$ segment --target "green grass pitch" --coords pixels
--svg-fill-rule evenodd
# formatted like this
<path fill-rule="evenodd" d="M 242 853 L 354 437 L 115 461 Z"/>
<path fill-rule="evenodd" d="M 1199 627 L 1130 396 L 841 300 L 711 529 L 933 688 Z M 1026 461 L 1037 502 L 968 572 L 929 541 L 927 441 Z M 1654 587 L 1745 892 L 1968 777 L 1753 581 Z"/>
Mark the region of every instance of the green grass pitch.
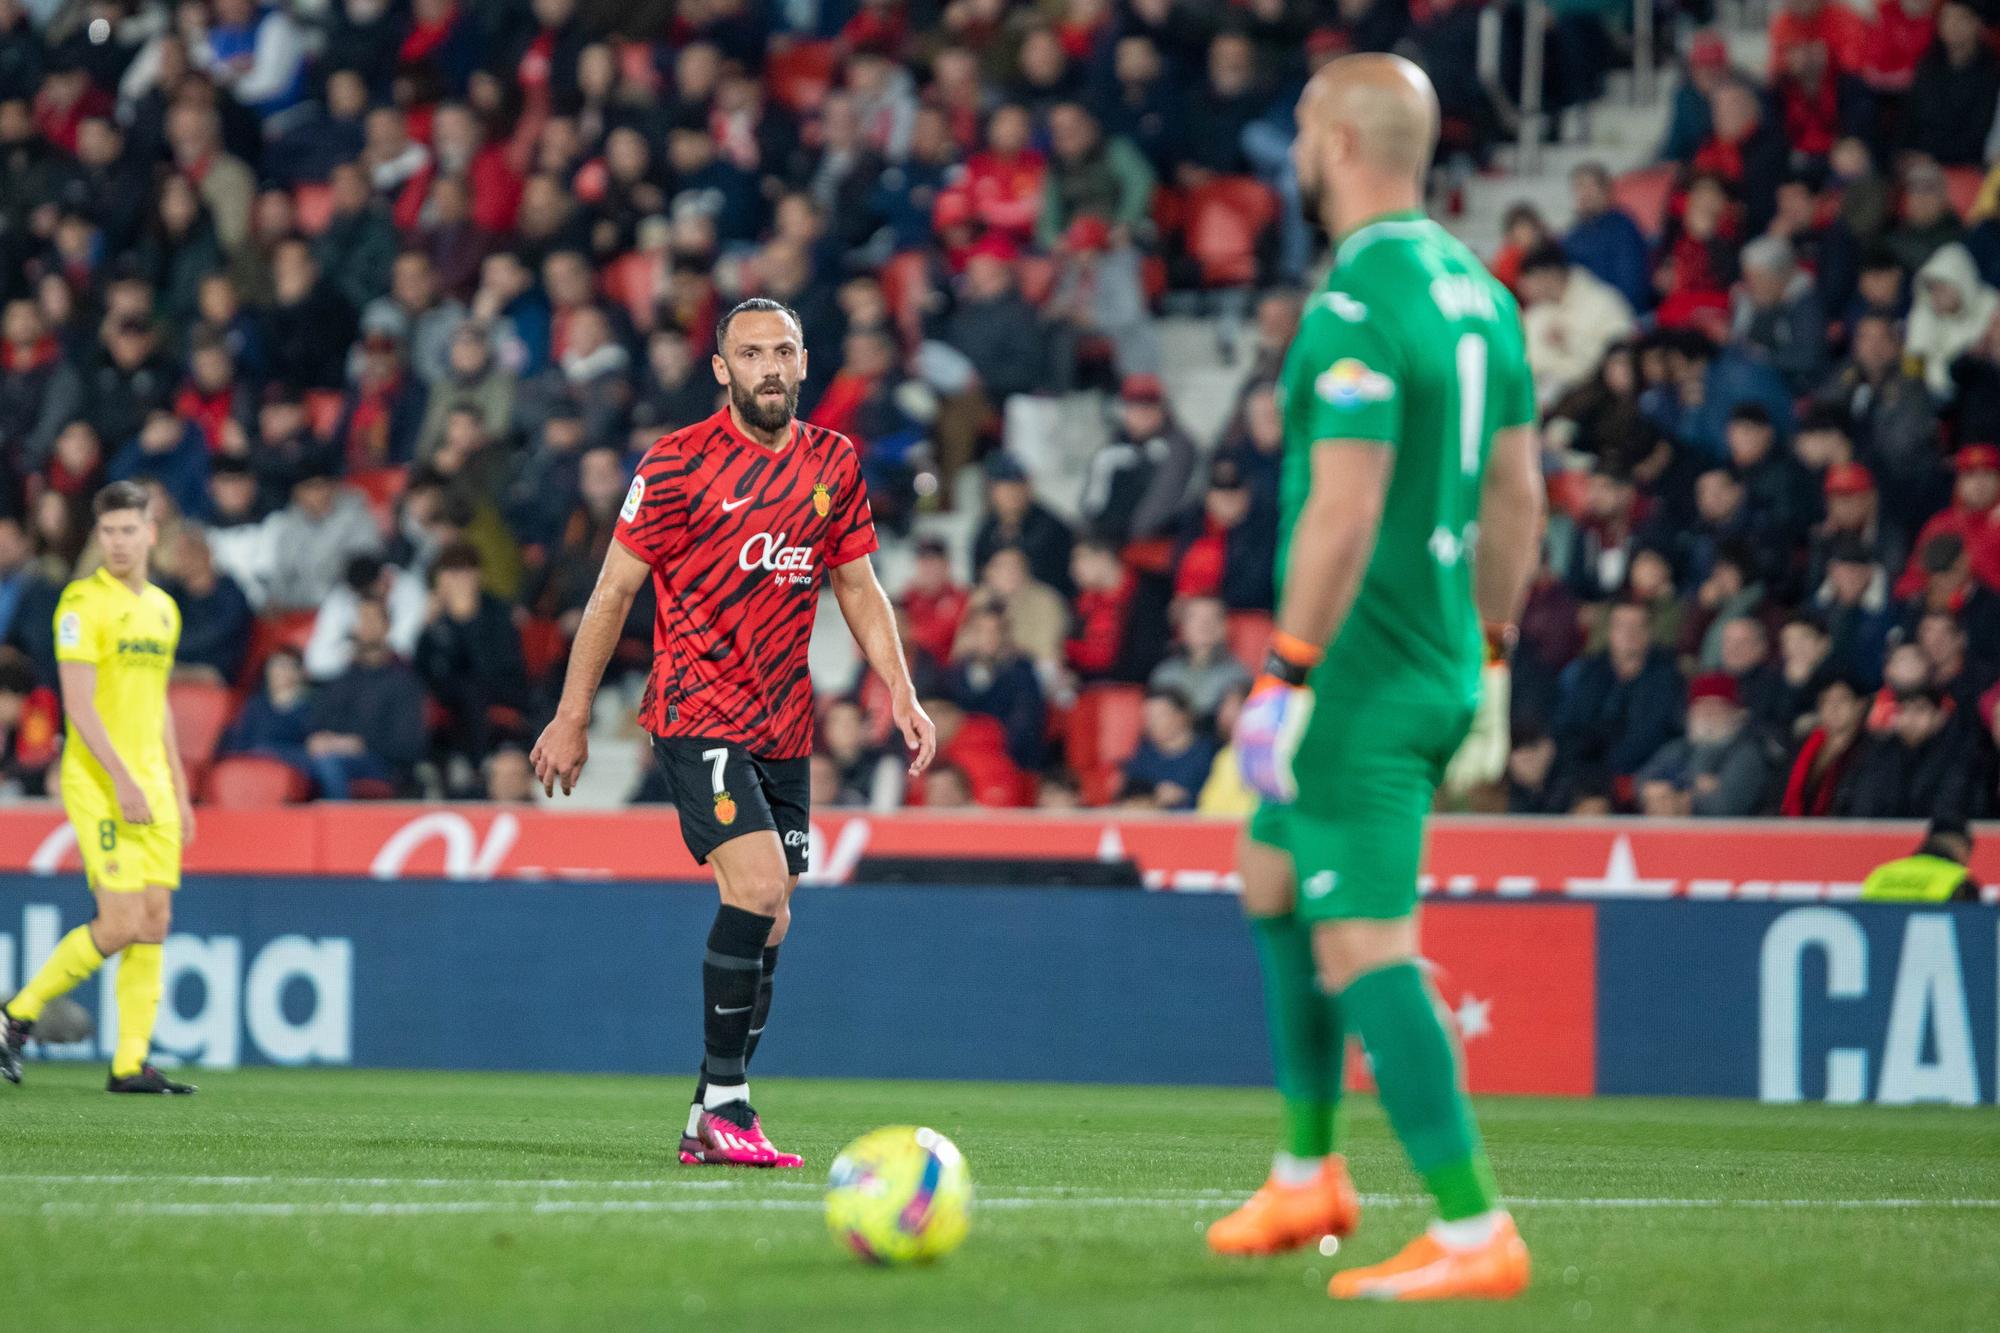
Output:
<path fill-rule="evenodd" d="M 1991 1110 L 1776 1107 L 1697 1101 L 1487 1099 L 1479 1107 L 1495 1160 L 1537 1264 L 1531 1293 L 1507 1307 L 1335 1307 L 1323 1289 L 1335 1266 L 1383 1257 L 1411 1235 L 1427 1213 L 1374 1104 L 1354 1105 L 1348 1150 L 1367 1202 L 1361 1230 L 1342 1253 L 1228 1262 L 1205 1253 L 1202 1226 L 1263 1175 L 1276 1117 L 1268 1095 L 1249 1090 L 758 1080 L 759 1105 L 778 1143 L 807 1154 L 802 1174 L 680 1168 L 674 1158 L 686 1080 L 303 1071 L 201 1073 L 202 1095 L 187 1102 L 106 1098 L 99 1067 L 30 1064 L 26 1087 L 0 1087 L 0 1327 L 11 1329 L 441 1329 L 1040 1330 L 1533 1329 L 1989 1329 L 2000 1299 L 2000 1117 Z M 943 1129 L 967 1152 L 979 1195 L 968 1245 L 929 1270 L 870 1270 L 834 1247 L 819 1216 L 819 1185 L 838 1146 L 871 1126 L 910 1120 Z"/>

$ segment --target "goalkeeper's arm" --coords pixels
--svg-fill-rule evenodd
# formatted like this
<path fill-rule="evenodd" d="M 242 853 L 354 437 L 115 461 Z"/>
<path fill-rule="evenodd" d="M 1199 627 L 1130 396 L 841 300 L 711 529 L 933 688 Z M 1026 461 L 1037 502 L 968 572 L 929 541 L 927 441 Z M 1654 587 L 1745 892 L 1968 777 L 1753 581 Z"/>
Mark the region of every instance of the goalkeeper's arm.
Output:
<path fill-rule="evenodd" d="M 1519 615 L 1537 565 L 1544 506 L 1544 486 L 1540 468 L 1540 449 L 1533 426 L 1518 426 L 1495 434 L 1483 483 L 1478 537 L 1474 555 L 1475 603 L 1485 623 L 1496 630 L 1513 625 Z"/>
<path fill-rule="evenodd" d="M 1508 722 L 1511 694 L 1507 657 L 1514 636 L 1514 626 L 1538 562 L 1544 491 L 1540 470 L 1539 447 L 1533 427 L 1523 426 L 1500 431 L 1494 439 L 1483 486 L 1474 564 L 1475 602 L 1486 627 L 1488 654 L 1482 681 L 1482 700 L 1470 732 L 1446 770 L 1446 791 L 1460 796 L 1472 788 L 1498 779 L 1505 771 L 1510 746 Z"/>

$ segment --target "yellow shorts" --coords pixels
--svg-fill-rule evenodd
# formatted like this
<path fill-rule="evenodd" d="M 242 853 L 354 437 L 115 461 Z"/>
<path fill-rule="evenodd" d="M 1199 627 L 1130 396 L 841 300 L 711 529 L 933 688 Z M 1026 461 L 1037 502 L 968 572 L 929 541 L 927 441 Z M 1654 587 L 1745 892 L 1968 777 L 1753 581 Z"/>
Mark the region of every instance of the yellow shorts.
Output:
<path fill-rule="evenodd" d="M 112 892 L 137 892 L 156 884 L 177 890 L 181 880 L 182 832 L 178 819 L 142 825 L 130 824 L 94 806 L 87 810 L 66 806 L 92 890 Z"/>

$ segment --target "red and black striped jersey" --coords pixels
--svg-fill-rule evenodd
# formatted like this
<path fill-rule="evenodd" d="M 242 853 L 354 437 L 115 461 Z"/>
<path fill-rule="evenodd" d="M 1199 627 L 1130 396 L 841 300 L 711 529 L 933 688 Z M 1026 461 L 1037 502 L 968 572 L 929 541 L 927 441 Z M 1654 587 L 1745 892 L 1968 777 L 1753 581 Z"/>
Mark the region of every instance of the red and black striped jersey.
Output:
<path fill-rule="evenodd" d="M 631 485 L 613 535 L 652 567 L 657 600 L 653 661 L 638 719 L 655 736 L 712 738 L 738 743 L 760 758 L 803 758 L 812 747 L 814 708 L 807 653 L 823 572 L 871 553 L 878 545 L 856 447 L 841 434 L 796 420 L 788 445 L 773 451 L 738 432 L 726 407 L 713 417 L 659 439 L 646 451 Z"/>

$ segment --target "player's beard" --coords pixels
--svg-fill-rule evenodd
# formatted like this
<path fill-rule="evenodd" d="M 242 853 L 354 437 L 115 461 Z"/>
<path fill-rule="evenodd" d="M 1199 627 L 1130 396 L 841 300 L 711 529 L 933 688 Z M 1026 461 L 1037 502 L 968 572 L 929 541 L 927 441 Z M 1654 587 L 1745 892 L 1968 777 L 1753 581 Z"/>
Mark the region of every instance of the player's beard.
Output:
<path fill-rule="evenodd" d="M 796 413 L 799 391 L 799 383 L 786 385 L 780 380 L 768 379 L 749 389 L 732 377 L 730 384 L 731 403 L 740 418 L 753 429 L 768 434 L 774 434 L 785 429 L 792 421 Z M 761 390 L 774 384 L 783 390 L 783 405 L 770 405 L 761 397 Z"/>
<path fill-rule="evenodd" d="M 1327 226 L 1325 209 L 1330 197 L 1330 192 L 1323 179 L 1309 182 L 1301 179 L 1299 187 L 1300 210 L 1309 226 L 1321 230 Z"/>
<path fill-rule="evenodd" d="M 1332 192 L 1322 179 L 1309 182 L 1301 178 L 1299 185 L 1300 210 L 1307 225 L 1313 232 L 1330 234 L 1326 211 Z"/>

